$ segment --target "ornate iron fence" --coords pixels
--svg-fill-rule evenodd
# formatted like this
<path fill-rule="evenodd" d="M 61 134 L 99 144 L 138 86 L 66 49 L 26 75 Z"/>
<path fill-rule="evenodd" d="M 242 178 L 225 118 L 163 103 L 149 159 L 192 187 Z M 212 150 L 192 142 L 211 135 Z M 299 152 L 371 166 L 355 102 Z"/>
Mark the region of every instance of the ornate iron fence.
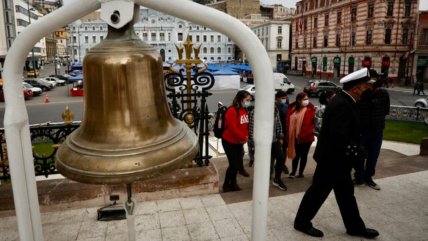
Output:
<path fill-rule="evenodd" d="M 36 176 L 43 176 L 48 177 L 49 175 L 58 173 L 58 172 L 55 166 L 55 159 L 54 159 L 57 149 L 70 133 L 72 132 L 80 126 L 80 122 L 75 122 L 68 125 L 61 123 L 34 125 L 30 126 L 30 130 L 33 152 L 35 171 Z M 0 164 L 0 179 L 5 180 L 10 179 L 9 162 L 6 151 L 7 147 L 6 142 L 4 129 L 0 129 L 0 140 L 1 150 L 0 155 L 1 159 Z"/>
<path fill-rule="evenodd" d="M 172 73 L 165 75 L 167 95 L 170 101 L 169 105 L 172 113 L 175 118 L 182 120 L 191 128 L 193 129 L 198 136 L 199 140 L 199 152 L 195 160 L 198 166 L 209 165 L 209 159 L 213 157 L 209 155 L 209 120 L 211 116 L 208 109 L 207 102 L 207 97 L 213 94 L 207 91 L 213 87 L 215 81 L 213 75 L 207 72 L 198 73 L 196 72 L 191 78 L 190 82 L 180 73 Z"/>
<path fill-rule="evenodd" d="M 424 122 L 428 124 L 427 119 L 428 121 L 428 108 L 413 107 L 407 106 L 401 106 L 391 105 L 390 110 L 390 114 L 385 118 L 392 120 L 412 121 L 419 122 Z"/>

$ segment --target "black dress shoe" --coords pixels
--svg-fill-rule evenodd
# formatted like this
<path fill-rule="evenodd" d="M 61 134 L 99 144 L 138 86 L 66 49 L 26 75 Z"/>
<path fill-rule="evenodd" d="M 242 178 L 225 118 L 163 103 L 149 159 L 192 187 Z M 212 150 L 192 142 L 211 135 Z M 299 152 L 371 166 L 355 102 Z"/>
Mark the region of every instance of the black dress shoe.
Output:
<path fill-rule="evenodd" d="M 347 234 L 353 236 L 359 236 L 364 237 L 370 239 L 377 237 L 379 234 L 380 233 L 376 230 L 368 228 L 364 229 L 366 230 L 358 231 L 347 231 Z"/>
<path fill-rule="evenodd" d="M 250 176 L 248 172 L 247 173 L 245 169 L 240 169 L 239 172 L 239 174 L 245 177 L 249 177 Z"/>
<path fill-rule="evenodd" d="M 297 230 L 302 232 L 310 236 L 317 237 L 323 237 L 323 232 L 320 230 L 313 227 L 303 228 L 301 228 L 297 226 L 293 227 Z"/>
<path fill-rule="evenodd" d="M 231 184 L 230 192 L 231 191 L 241 191 L 242 189 L 236 184 Z"/>
<path fill-rule="evenodd" d="M 232 187 L 231 184 L 224 184 L 222 189 L 224 193 L 226 192 L 230 192 Z"/>

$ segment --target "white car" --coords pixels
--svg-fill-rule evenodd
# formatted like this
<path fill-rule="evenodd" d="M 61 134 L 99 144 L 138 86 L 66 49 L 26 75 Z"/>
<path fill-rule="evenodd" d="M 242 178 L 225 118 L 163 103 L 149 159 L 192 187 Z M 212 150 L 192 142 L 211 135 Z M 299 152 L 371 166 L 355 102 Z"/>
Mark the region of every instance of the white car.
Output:
<path fill-rule="evenodd" d="M 416 100 L 414 104 L 416 106 L 414 107 L 428 108 L 428 97 L 423 97 L 425 98 L 420 98 Z"/>
<path fill-rule="evenodd" d="M 27 89 L 30 89 L 32 91 L 33 95 L 33 96 L 37 96 L 42 94 L 42 89 L 38 87 L 34 87 L 31 85 L 25 82 L 23 82 L 23 87 Z"/>
<path fill-rule="evenodd" d="M 241 89 L 246 91 L 249 92 L 254 98 L 255 96 L 255 85 L 251 84 L 249 84 L 245 86 Z"/>
<path fill-rule="evenodd" d="M 53 81 L 57 84 L 56 85 L 60 86 L 64 86 L 66 82 L 67 81 L 54 77 L 45 77 L 45 79 L 49 81 Z"/>

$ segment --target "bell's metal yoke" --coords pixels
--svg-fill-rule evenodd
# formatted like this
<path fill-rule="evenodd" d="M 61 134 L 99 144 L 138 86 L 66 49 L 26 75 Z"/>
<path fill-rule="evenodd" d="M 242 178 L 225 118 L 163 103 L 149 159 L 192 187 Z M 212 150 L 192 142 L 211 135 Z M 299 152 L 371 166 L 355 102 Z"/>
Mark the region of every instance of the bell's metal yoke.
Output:
<path fill-rule="evenodd" d="M 101 0 L 101 18 L 109 25 L 117 29 L 121 28 L 128 23 L 132 21 L 138 16 L 139 11 L 139 5 L 135 5 L 134 0 Z"/>

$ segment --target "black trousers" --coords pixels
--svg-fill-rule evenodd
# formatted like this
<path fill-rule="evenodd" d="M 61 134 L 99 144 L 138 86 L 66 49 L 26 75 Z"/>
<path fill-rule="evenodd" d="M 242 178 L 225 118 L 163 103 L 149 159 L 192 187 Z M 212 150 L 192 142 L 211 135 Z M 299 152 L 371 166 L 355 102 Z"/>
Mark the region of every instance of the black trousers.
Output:
<path fill-rule="evenodd" d="M 276 141 L 272 143 L 271 152 L 271 173 L 274 166 L 275 166 L 275 174 L 274 178 L 276 179 L 280 179 L 282 171 L 283 171 L 285 164 L 285 159 L 284 152 L 282 148 L 282 146 L 279 141 Z"/>
<path fill-rule="evenodd" d="M 348 167 L 340 167 L 318 163 L 314 175 L 312 184 L 306 192 L 301 202 L 294 223 L 295 227 L 306 228 L 312 227 L 311 221 L 315 216 L 322 205 L 332 190 L 334 191 L 337 203 L 346 229 L 351 232 L 357 232 L 365 230 L 365 224 L 361 218 L 354 194 L 354 188 L 351 175 L 351 165 Z"/>
<path fill-rule="evenodd" d="M 298 165 L 299 167 L 299 174 L 303 174 L 304 171 L 307 163 L 307 159 L 308 155 L 312 142 L 306 143 L 298 143 L 296 139 L 295 148 L 296 155 L 295 157 L 292 161 L 292 170 L 291 174 L 295 175 L 298 167 Z M 300 167 L 299 165 L 299 161 L 300 163 Z"/>
<path fill-rule="evenodd" d="M 223 186 L 237 183 L 237 174 L 239 169 L 242 165 L 243 161 L 243 154 L 244 149 L 243 148 L 243 144 L 235 144 L 225 141 L 227 140 L 222 139 L 222 144 L 225 152 L 228 159 L 229 165 L 226 171 L 225 180 Z"/>

